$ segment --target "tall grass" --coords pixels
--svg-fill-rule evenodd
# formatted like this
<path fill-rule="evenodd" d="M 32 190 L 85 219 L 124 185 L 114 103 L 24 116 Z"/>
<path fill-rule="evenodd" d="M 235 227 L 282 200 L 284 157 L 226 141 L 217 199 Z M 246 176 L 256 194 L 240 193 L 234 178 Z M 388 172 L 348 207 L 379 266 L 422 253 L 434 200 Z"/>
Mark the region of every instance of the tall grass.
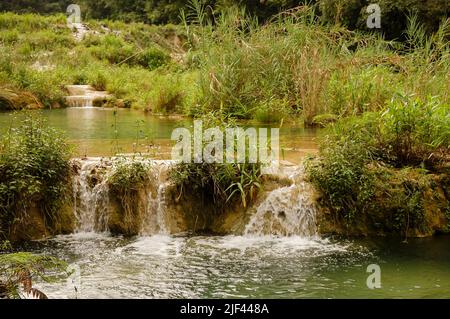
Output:
<path fill-rule="evenodd" d="M 191 52 L 195 53 L 196 66 L 200 69 L 201 108 L 196 112 L 217 111 L 236 118 L 280 119 L 289 117 L 302 118 L 306 125 L 314 125 L 316 116 L 327 114 L 343 117 L 382 109 L 395 93 L 413 94 L 425 99 L 428 95 L 437 96 L 442 103 L 448 102 L 449 80 L 449 46 L 448 42 L 449 22 L 444 20 L 437 34 L 428 37 L 414 16 L 410 17 L 406 43 L 385 42 L 379 35 L 351 32 L 338 26 L 323 25 L 316 16 L 314 6 L 304 6 L 280 15 L 265 25 L 260 25 L 242 10 L 231 9 L 211 19 L 199 2 L 192 1 L 192 12 L 183 14 Z"/>

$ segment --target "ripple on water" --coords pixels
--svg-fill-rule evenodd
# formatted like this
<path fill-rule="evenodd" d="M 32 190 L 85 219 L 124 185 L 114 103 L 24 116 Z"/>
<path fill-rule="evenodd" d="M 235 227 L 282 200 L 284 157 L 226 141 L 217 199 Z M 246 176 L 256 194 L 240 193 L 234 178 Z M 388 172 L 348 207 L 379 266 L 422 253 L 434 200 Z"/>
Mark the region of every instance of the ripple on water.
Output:
<path fill-rule="evenodd" d="M 87 298 L 305 298 L 386 297 L 390 298 L 421 297 L 448 297 L 447 292 L 450 288 L 450 252 L 450 238 L 445 237 L 424 241 L 411 241 L 408 245 L 381 239 L 373 242 L 332 240 L 315 237 L 276 237 L 236 236 L 214 237 L 183 237 L 157 236 L 128 239 L 101 234 L 87 234 L 60 236 L 52 240 L 39 242 L 34 251 L 60 257 L 81 267 L 81 281 L 78 297 Z M 67 284 L 65 278 L 54 284 L 38 283 L 38 287 L 54 298 L 75 298 L 73 285 Z M 382 290 L 371 290 L 366 287 L 367 265 L 376 263 L 382 266 Z"/>
<path fill-rule="evenodd" d="M 292 297 L 313 296 L 315 288 L 321 289 L 323 281 L 319 273 L 332 262 L 339 262 L 339 255 L 348 255 L 350 250 L 354 249 L 350 243 L 338 243 L 319 238 L 286 237 L 282 238 L 266 236 L 185 237 L 157 236 L 136 238 L 132 240 L 111 237 L 106 234 L 80 233 L 67 236 L 59 236 L 45 243 L 45 253 L 56 255 L 80 266 L 81 270 L 81 284 L 78 297 L 95 298 L 197 298 L 205 297 L 220 298 Z M 73 297 L 73 288 L 63 280 L 55 284 L 41 284 L 42 289 L 48 293 L 50 297 L 64 298 Z M 357 249 L 359 256 L 368 253 Z M 314 288 L 314 283 L 317 279 L 320 283 Z"/>

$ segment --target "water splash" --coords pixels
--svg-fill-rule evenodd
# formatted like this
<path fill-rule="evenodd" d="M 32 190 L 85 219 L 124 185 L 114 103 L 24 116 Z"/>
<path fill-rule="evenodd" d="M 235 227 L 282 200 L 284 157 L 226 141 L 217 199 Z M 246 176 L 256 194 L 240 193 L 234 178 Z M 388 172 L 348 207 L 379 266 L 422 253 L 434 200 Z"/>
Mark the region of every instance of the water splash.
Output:
<path fill-rule="evenodd" d="M 264 236 L 268 235 L 277 236 L 302 236 L 309 237 L 317 234 L 316 223 L 316 208 L 313 198 L 313 190 L 311 186 L 301 178 L 297 178 L 299 180 L 291 186 L 277 189 L 271 192 L 263 202 L 258 206 L 255 214 L 251 217 L 250 221 L 246 227 L 244 234 L 248 236 Z"/>
<path fill-rule="evenodd" d="M 76 232 L 95 232 L 93 231 L 103 232 L 107 230 L 108 215 L 107 211 L 109 204 L 109 190 L 106 181 L 106 176 L 102 176 L 98 171 L 102 169 L 101 162 L 94 160 L 89 160 L 80 162 L 79 172 L 73 177 L 74 214 L 76 218 L 77 222 Z"/>

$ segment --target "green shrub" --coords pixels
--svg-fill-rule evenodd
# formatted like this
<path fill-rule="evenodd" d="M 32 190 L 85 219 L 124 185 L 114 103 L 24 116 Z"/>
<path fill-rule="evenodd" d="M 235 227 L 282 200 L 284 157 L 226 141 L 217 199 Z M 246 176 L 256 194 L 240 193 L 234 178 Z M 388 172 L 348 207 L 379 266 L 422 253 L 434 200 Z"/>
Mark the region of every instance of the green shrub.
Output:
<path fill-rule="evenodd" d="M 157 48 L 148 48 L 139 55 L 138 59 L 138 63 L 142 66 L 148 68 L 149 70 L 153 70 L 162 66 L 166 65 L 170 60 L 170 56 L 163 51 Z"/>
<path fill-rule="evenodd" d="M 152 88 L 147 94 L 147 106 L 146 110 L 158 113 L 168 114 L 177 112 L 182 112 L 182 108 L 184 104 L 185 95 L 184 91 L 186 88 L 183 84 L 182 79 L 176 74 L 174 75 L 169 75 L 155 76 L 154 86 Z"/>
<path fill-rule="evenodd" d="M 135 160 L 130 160 L 123 159 L 115 163 L 114 169 L 112 175 L 108 177 L 108 183 L 112 191 L 117 194 L 124 194 L 141 189 L 149 180 L 148 169 L 148 165 L 141 161 Z"/>
<path fill-rule="evenodd" d="M 41 118 L 29 115 L 14 118 L 20 125 L 16 127 L 12 125 L 3 134 L 0 144 L 0 229 L 6 237 L 12 225 L 27 217 L 27 212 L 32 205 L 38 208 L 48 226 L 53 226 L 58 222 L 60 209 L 65 200 L 67 200 L 70 171 L 69 159 L 70 155 L 70 149 L 64 138 L 56 131 L 48 126 Z"/>
<path fill-rule="evenodd" d="M 235 203 L 238 199 L 243 207 L 247 207 L 255 197 L 261 187 L 261 170 L 259 164 L 212 164 L 204 163 L 200 164 L 192 163 L 183 163 L 178 165 L 171 170 L 170 177 L 178 188 L 181 196 L 186 193 L 197 196 L 202 200 L 217 205 L 219 213 L 224 208 L 227 203 Z"/>
<path fill-rule="evenodd" d="M 195 197 L 209 204 L 213 203 L 218 206 L 216 212 L 221 212 L 226 206 L 226 204 L 236 204 L 238 201 L 243 207 L 247 207 L 249 203 L 253 200 L 261 188 L 262 182 L 261 163 L 249 163 L 248 154 L 248 150 L 246 150 L 246 163 L 181 163 L 172 168 L 169 173 L 169 177 L 179 190 L 180 197 L 185 194 Z M 226 121 L 218 115 L 210 112 L 202 117 L 204 128 L 211 127 L 218 127 L 223 129 L 237 127 L 233 121 Z"/>
<path fill-rule="evenodd" d="M 425 190 L 430 188 L 432 178 L 427 177 L 427 173 L 448 173 L 450 137 L 450 108 L 434 99 L 422 100 L 412 97 L 400 96 L 390 102 L 385 111 L 374 113 L 366 113 L 362 116 L 341 120 L 331 126 L 321 145 L 319 159 L 307 161 L 307 171 L 311 181 L 323 195 L 322 202 L 340 218 L 345 219 L 348 224 L 360 221 L 366 214 L 386 214 L 390 216 L 391 225 L 396 230 L 408 232 L 408 228 L 420 229 L 424 213 Z"/>
<path fill-rule="evenodd" d="M 386 102 L 390 100 L 397 88 L 395 84 L 395 75 L 383 67 L 375 67 L 362 70 L 343 70 L 347 74 L 335 73 L 331 76 L 326 93 L 327 95 L 328 106 L 330 113 L 336 114 L 340 117 L 361 114 L 365 112 L 375 111 L 383 109 Z"/>
<path fill-rule="evenodd" d="M 33 32 L 45 29 L 50 29 L 56 27 L 66 26 L 66 18 L 64 14 L 56 15 L 44 18 L 37 14 L 22 14 L 22 15 L 11 13 L 2 13 L 0 16 L 0 29 L 12 29 L 17 28 L 23 30 L 23 32 Z"/>
<path fill-rule="evenodd" d="M 19 39 L 19 32 L 16 30 L 18 29 L 13 29 L 9 30 L 4 30 L 0 32 L 0 42 L 9 45 L 16 43 Z"/>
<path fill-rule="evenodd" d="M 105 91 L 107 87 L 107 82 L 108 82 L 107 78 L 104 74 L 99 72 L 100 73 L 96 73 L 90 82 L 90 83 L 95 90 L 101 91 Z"/>
<path fill-rule="evenodd" d="M 379 127 L 380 137 L 384 152 L 392 159 L 392 163 L 397 166 L 428 164 L 429 167 L 435 163 L 445 159 L 445 155 L 439 153 L 447 153 L 450 148 L 450 106 L 444 103 L 440 103 L 436 98 L 430 98 L 425 101 L 415 98 L 402 96 L 401 98 L 394 99 L 389 103 L 385 112 L 383 112 L 380 119 L 382 124 Z"/>
<path fill-rule="evenodd" d="M 120 37 L 112 35 L 106 35 L 104 36 L 94 36 L 89 39 L 87 45 L 91 53 L 98 59 L 107 61 L 112 64 L 132 63 L 137 54 L 137 49 L 131 44 L 127 43 Z"/>
<path fill-rule="evenodd" d="M 307 162 L 307 170 L 310 178 L 315 186 L 324 194 L 327 204 L 337 213 L 343 215 L 348 222 L 351 222 L 356 214 L 363 209 L 373 194 L 373 179 L 366 165 L 371 161 L 373 153 L 375 153 L 373 139 L 376 132 L 374 128 L 374 118 L 366 116 L 363 120 L 355 119 L 338 122 L 330 134 L 324 140 L 321 144 L 320 156 L 320 160 Z"/>

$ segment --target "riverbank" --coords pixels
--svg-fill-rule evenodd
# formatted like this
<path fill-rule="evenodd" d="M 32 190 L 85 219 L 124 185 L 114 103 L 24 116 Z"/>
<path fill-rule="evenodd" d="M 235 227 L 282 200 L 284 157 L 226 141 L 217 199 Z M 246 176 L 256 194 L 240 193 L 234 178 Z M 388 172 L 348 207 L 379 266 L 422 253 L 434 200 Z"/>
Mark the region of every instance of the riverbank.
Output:
<path fill-rule="evenodd" d="M 223 12 L 223 19 L 209 21 L 210 17 L 202 17 L 200 8 L 189 13 L 198 19 L 181 26 L 153 26 L 142 24 L 92 20 L 84 22 L 88 31 L 80 41 L 68 27 L 64 16 L 49 16 L 2 14 L 0 18 L 0 37 L 3 53 L 0 66 L 0 108 L 9 109 L 44 107 L 53 108 L 66 106 L 67 85 L 91 85 L 94 89 L 111 93 L 111 99 L 100 105 L 125 106 L 156 114 L 181 114 L 195 117 L 210 113 L 227 118 L 254 119 L 261 121 L 278 123 L 292 119 L 310 126 L 324 125 L 340 118 L 383 109 L 396 94 L 413 95 L 424 99 L 432 95 L 442 104 L 449 104 L 449 73 L 447 32 L 448 22 L 443 24 L 437 33 L 426 36 L 417 20 L 411 18 L 405 34 L 407 39 L 402 42 L 385 41 L 373 34 L 349 31 L 339 26 L 323 25 L 318 21 L 306 17 L 314 15 L 314 7 L 303 7 L 276 21 L 263 25 L 248 23 L 248 17 L 241 12 L 230 10 Z"/>
<path fill-rule="evenodd" d="M 26 218 L 19 219 L 11 223 L 7 238 L 14 242 L 45 239 L 60 234 L 74 234 L 87 232 L 104 233 L 129 237 L 137 236 L 190 234 L 268 236 L 283 237 L 298 236 L 302 237 L 339 235 L 345 237 L 393 237 L 401 241 L 409 238 L 424 237 L 449 233 L 448 196 L 449 183 L 448 175 L 425 175 L 421 172 L 411 171 L 399 181 L 387 179 L 379 187 L 380 193 L 375 194 L 369 207 L 356 211 L 351 219 L 340 217 L 332 207 L 328 206 L 322 194 L 306 181 L 303 166 L 285 163 L 273 174 L 260 176 L 260 186 L 252 198 L 246 193 L 248 203 L 244 206 L 240 199 L 226 202 L 224 206 L 200 194 L 205 190 L 198 189 L 194 192 L 180 189 L 175 180 L 171 180 L 171 170 L 178 168 L 173 162 L 130 157 L 107 158 L 71 159 L 71 177 L 66 186 L 69 195 L 49 224 L 39 202 L 31 201 L 26 211 Z M 403 192 L 404 182 L 411 184 L 418 179 L 425 179 L 417 196 L 409 199 L 409 194 Z M 409 206 L 410 199 L 415 201 L 416 206 Z M 417 213 L 407 209 L 419 209 Z M 386 173 L 376 172 L 382 176 Z"/>

